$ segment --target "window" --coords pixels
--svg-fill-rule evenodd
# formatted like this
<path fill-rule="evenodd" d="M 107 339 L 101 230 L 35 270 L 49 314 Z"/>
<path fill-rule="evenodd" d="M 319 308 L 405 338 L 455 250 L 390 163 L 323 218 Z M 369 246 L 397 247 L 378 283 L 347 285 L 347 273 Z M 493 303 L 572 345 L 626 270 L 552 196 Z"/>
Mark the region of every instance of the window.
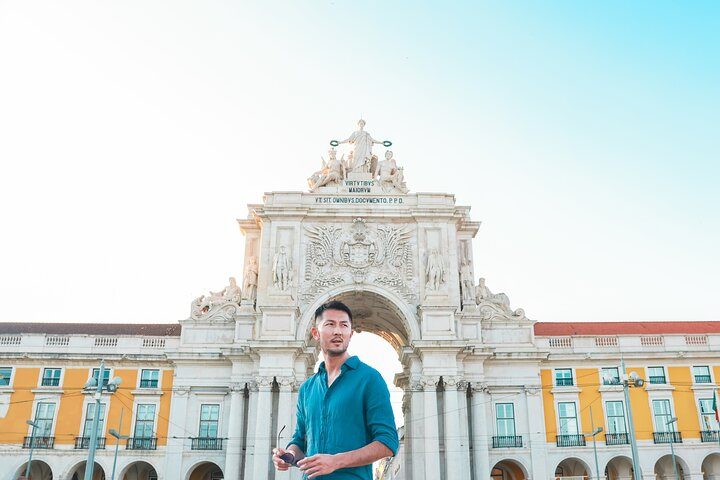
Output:
<path fill-rule="evenodd" d="M 83 437 L 89 438 L 92 430 L 92 426 L 96 404 L 93 402 L 87 405 L 85 421 L 83 433 Z M 98 437 L 102 437 L 104 430 L 104 425 L 105 411 L 106 405 L 101 403 L 100 409 L 100 413 L 98 421 Z"/>
<path fill-rule="evenodd" d="M 496 406 L 496 414 L 497 436 L 515 436 L 514 406 L 512 403 L 498 403 Z"/>
<path fill-rule="evenodd" d="M 700 399 L 699 402 L 701 417 L 701 430 L 706 431 L 715 431 L 720 429 L 717 421 L 715 417 L 715 413 L 713 409 L 713 398 L 708 398 L 706 399 Z"/>
<path fill-rule="evenodd" d="M 620 380 L 619 371 L 617 367 L 611 367 L 607 368 L 602 368 L 601 378 L 603 385 L 620 385 Z"/>
<path fill-rule="evenodd" d="M 579 431 L 578 427 L 576 405 L 574 402 L 558 402 L 558 407 L 560 426 L 560 435 L 577 435 Z"/>
<path fill-rule="evenodd" d="M 41 383 L 41 386 L 60 386 L 61 368 L 45 368 L 43 371 L 43 375 Z"/>
<path fill-rule="evenodd" d="M 573 382 L 572 369 L 556 369 L 555 372 L 556 386 L 572 386 Z"/>
<path fill-rule="evenodd" d="M 650 384 L 665 384 L 667 383 L 665 374 L 664 367 L 660 366 L 654 366 L 652 367 L 648 367 L 648 380 Z"/>
<path fill-rule="evenodd" d="M 694 366 L 693 369 L 693 374 L 695 383 L 712 383 L 709 366 Z"/>
<path fill-rule="evenodd" d="M 103 377 L 103 381 L 102 385 L 107 386 L 109 382 L 110 378 L 110 369 L 105 369 L 104 372 Z M 92 373 L 92 378 L 97 382 L 99 374 L 99 368 L 93 368 Z"/>
<path fill-rule="evenodd" d="M 0 367 L 0 386 L 9 386 L 12 374 L 12 368 L 8 367 Z"/>
<path fill-rule="evenodd" d="M 141 371 L 140 388 L 157 388 L 159 379 L 159 370 L 155 369 L 144 369 Z"/>
<path fill-rule="evenodd" d="M 35 417 L 34 421 L 37 426 L 35 432 L 35 437 L 48 437 L 52 436 L 52 430 L 56 403 L 41 402 L 37 404 Z"/>
<path fill-rule="evenodd" d="M 608 433 L 613 434 L 622 434 L 627 433 L 625 419 L 623 401 L 608 401 L 606 403 L 607 421 Z"/>
<path fill-rule="evenodd" d="M 134 433 L 134 438 L 152 438 L 154 433 L 154 421 L 156 405 L 154 404 L 138 404 L 137 406 L 136 419 Z"/>
<path fill-rule="evenodd" d="M 203 404 L 201 407 L 199 431 L 199 437 L 204 438 L 217 438 L 218 432 L 219 413 L 220 407 L 218 404 Z"/>
<path fill-rule="evenodd" d="M 652 404 L 653 406 L 653 414 L 655 422 L 655 432 L 673 432 L 675 427 L 675 423 L 668 425 L 667 423 L 672 417 L 670 405 L 670 400 L 653 400 Z"/>

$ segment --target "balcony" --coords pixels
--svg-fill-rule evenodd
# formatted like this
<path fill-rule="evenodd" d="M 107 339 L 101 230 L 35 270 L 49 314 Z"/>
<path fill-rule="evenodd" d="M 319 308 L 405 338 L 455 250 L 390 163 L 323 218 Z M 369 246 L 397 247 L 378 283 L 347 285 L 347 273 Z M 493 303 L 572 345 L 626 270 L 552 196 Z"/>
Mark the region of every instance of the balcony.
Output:
<path fill-rule="evenodd" d="M 49 378 L 42 378 L 41 385 L 42 386 L 50 386 L 55 387 L 60 385 L 60 379 L 58 378 L 53 378 L 47 377 Z"/>
<path fill-rule="evenodd" d="M 556 386 L 573 386 L 573 379 L 571 378 L 556 378 Z"/>
<path fill-rule="evenodd" d="M 667 443 L 682 443 L 682 438 L 680 432 L 653 432 L 654 440 L 654 444 Z"/>
<path fill-rule="evenodd" d="M 709 375 L 694 375 L 694 380 L 696 384 L 707 384 L 712 383 L 711 376 Z"/>
<path fill-rule="evenodd" d="M 707 430 L 705 431 L 701 431 L 701 441 L 703 442 L 718 443 L 720 442 L 720 432 L 718 431 Z"/>
<path fill-rule="evenodd" d="M 606 433 L 605 439 L 606 445 L 622 445 L 629 444 L 629 439 L 627 433 Z"/>
<path fill-rule="evenodd" d="M 522 436 L 492 436 L 492 448 L 519 448 L 523 447 Z"/>
<path fill-rule="evenodd" d="M 75 437 L 75 449 L 89 449 L 90 441 L 90 437 Z M 96 449 L 105 449 L 106 441 L 105 437 L 97 437 Z"/>
<path fill-rule="evenodd" d="M 158 380 L 154 379 L 141 379 L 140 384 L 140 388 L 158 388 Z"/>
<path fill-rule="evenodd" d="M 647 381 L 651 384 L 666 384 L 667 382 L 666 378 L 663 374 L 663 376 L 649 376 Z"/>
<path fill-rule="evenodd" d="M 201 437 L 197 438 L 192 438 L 192 442 L 191 447 L 192 450 L 223 450 L 223 438 Z"/>
<path fill-rule="evenodd" d="M 157 450 L 157 437 L 130 437 L 127 440 L 126 450 Z"/>
<path fill-rule="evenodd" d="M 585 446 L 586 444 L 585 437 L 580 434 L 575 434 L 571 435 L 557 435 L 556 440 L 556 445 L 559 447 L 566 447 Z"/>
<path fill-rule="evenodd" d="M 23 448 L 46 449 L 54 449 L 54 437 L 46 436 L 36 436 L 34 437 L 24 437 Z"/>

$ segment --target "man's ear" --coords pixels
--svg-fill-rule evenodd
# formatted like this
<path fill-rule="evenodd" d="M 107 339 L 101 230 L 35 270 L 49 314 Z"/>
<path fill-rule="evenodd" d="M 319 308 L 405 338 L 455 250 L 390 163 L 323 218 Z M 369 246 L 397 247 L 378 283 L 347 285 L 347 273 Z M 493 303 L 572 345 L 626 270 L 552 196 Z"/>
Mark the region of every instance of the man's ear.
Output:
<path fill-rule="evenodd" d="M 311 334 L 312 336 L 316 341 L 320 339 L 318 330 L 316 326 L 313 326 L 311 329 Z"/>

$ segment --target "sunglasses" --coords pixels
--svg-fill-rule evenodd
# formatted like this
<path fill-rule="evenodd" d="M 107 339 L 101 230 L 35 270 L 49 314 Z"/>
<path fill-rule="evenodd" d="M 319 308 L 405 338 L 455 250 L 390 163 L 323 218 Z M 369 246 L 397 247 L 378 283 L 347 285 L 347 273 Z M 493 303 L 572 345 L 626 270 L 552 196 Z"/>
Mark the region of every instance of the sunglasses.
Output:
<path fill-rule="evenodd" d="M 287 452 L 279 456 L 280 459 L 292 466 L 296 466 L 295 459 L 294 455 L 290 452 Z M 282 432 L 286 429 L 286 425 L 283 426 L 278 433 L 277 436 L 276 446 L 280 447 L 280 440 Z"/>

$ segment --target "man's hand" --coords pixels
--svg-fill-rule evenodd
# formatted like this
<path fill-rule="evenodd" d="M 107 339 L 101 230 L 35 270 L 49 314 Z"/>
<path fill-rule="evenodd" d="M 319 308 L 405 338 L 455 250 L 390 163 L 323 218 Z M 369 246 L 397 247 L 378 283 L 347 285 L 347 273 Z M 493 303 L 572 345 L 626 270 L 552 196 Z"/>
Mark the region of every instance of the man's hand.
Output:
<path fill-rule="evenodd" d="M 341 466 L 341 458 L 335 455 L 323 454 L 318 454 L 305 458 L 297 462 L 298 467 L 311 479 L 321 475 L 327 475 L 342 467 Z"/>
<path fill-rule="evenodd" d="M 279 457 L 286 453 L 289 453 L 294 455 L 293 452 L 278 447 L 272 450 L 273 454 L 272 459 L 276 469 L 280 471 L 284 471 L 288 470 L 292 466 Z"/>

